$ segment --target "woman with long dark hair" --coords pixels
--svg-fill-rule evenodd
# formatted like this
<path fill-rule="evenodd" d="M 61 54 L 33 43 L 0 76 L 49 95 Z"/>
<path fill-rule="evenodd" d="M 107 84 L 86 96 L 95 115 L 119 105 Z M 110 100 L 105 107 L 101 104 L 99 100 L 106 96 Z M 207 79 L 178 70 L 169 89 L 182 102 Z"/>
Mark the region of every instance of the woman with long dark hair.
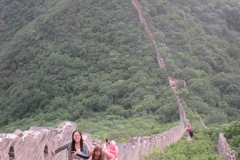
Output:
<path fill-rule="evenodd" d="M 115 159 L 114 155 L 107 151 L 108 150 L 103 150 L 101 146 L 96 146 L 93 151 L 92 149 L 90 152 L 90 156 L 92 156 L 92 160 L 107 160 L 105 159 L 109 160 L 113 160 Z"/>
<path fill-rule="evenodd" d="M 80 131 L 76 130 L 72 133 L 72 140 L 71 142 L 64 145 L 58 148 L 57 150 L 53 151 L 52 152 L 53 155 L 60 152 L 65 149 L 68 149 L 68 160 L 75 160 L 75 159 L 79 160 L 80 157 L 80 160 L 87 160 L 89 157 L 89 151 L 88 146 L 87 144 L 83 142 L 82 135 L 82 133 Z"/>

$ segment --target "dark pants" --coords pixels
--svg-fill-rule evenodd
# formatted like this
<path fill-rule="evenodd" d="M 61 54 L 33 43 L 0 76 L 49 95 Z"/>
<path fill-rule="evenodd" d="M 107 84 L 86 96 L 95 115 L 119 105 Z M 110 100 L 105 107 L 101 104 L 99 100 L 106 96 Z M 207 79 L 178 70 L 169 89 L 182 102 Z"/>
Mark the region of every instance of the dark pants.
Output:
<path fill-rule="evenodd" d="M 193 131 L 189 131 L 189 134 L 192 139 L 193 137 Z"/>

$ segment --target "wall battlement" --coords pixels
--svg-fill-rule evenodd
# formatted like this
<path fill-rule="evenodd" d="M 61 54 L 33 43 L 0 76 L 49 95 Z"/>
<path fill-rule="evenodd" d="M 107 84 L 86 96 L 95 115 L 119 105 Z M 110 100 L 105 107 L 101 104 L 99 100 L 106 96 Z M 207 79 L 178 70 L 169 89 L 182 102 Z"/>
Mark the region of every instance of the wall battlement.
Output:
<path fill-rule="evenodd" d="M 59 128 L 45 127 L 31 127 L 29 130 L 22 132 L 20 130 L 16 130 L 15 133 L 8 133 L 0 134 L 0 159 L 3 160 L 49 160 L 53 158 L 51 154 L 51 150 L 56 148 L 61 145 L 71 140 L 71 135 L 73 131 L 74 131 L 76 127 L 75 123 L 69 122 L 63 122 L 57 127 Z M 63 154 L 65 153 L 61 153 L 57 155 L 56 155 L 54 159 L 61 159 L 61 157 L 65 157 L 67 156 Z"/>
<path fill-rule="evenodd" d="M 76 128 L 76 124 L 72 122 L 62 122 L 57 128 L 47 127 L 31 127 L 29 130 L 22 132 L 19 130 L 13 133 L 9 134 L 0 134 L 0 159 L 3 160 L 62 160 L 66 160 L 67 156 L 66 150 L 59 153 L 53 156 L 51 155 L 51 151 L 54 150 L 70 141 L 72 133 Z M 133 137 L 129 142 L 125 143 L 118 143 L 119 151 L 119 160 L 139 160 L 141 155 L 146 155 L 149 151 L 153 150 L 154 146 L 161 148 L 161 149 L 170 144 L 176 142 L 181 138 L 185 131 L 185 127 L 184 123 L 181 123 L 177 126 L 175 126 L 164 132 L 163 133 L 150 136 L 140 137 Z M 92 139 L 90 134 L 84 132 L 83 135 L 84 141 L 88 144 L 90 149 L 92 149 L 97 140 Z M 101 139 L 98 143 L 101 145 Z"/>

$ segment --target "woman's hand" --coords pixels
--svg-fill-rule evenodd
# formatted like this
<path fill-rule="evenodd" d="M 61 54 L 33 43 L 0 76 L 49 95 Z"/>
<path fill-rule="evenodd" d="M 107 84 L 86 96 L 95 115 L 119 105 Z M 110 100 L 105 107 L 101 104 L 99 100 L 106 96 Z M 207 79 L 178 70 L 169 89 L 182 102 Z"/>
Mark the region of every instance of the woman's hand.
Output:
<path fill-rule="evenodd" d="M 55 155 L 56 154 L 55 151 L 52 151 L 52 155 Z"/>
<path fill-rule="evenodd" d="M 76 157 L 77 153 L 76 151 L 72 151 L 72 157 Z"/>
<path fill-rule="evenodd" d="M 93 154 L 94 149 L 93 151 L 93 149 L 89 151 L 89 155 L 92 156 Z"/>

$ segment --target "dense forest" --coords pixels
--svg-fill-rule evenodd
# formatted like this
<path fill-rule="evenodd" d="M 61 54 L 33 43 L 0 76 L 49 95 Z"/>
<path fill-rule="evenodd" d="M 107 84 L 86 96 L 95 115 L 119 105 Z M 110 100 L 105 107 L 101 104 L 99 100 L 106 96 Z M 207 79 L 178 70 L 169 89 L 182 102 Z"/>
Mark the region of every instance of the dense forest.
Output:
<path fill-rule="evenodd" d="M 220 129 L 222 124 L 227 124 L 240 119 L 240 7 L 237 1 L 213 0 L 139 0 L 146 20 L 150 29 L 154 36 L 167 69 L 158 68 L 154 46 L 148 38 L 144 30 L 143 24 L 139 21 L 138 14 L 131 1 L 103 0 L 94 1 L 72 0 L 40 0 L 36 1 L 24 0 L 19 1 L 9 0 L 1 0 L 0 7 L 0 132 L 12 132 L 17 128 L 26 129 L 34 125 L 49 126 L 55 126 L 64 120 L 75 121 L 81 130 L 95 134 L 100 138 L 110 137 L 120 141 L 125 141 L 132 136 L 148 135 L 158 133 L 180 122 L 177 104 L 166 77 L 171 76 L 179 80 L 178 87 L 178 94 L 186 110 L 187 116 L 195 125 L 198 130 L 202 127 L 196 121 L 201 117 L 207 126 Z M 226 131 L 226 127 L 221 129 Z"/>
<path fill-rule="evenodd" d="M 221 1 L 217 0 L 209 1 L 204 0 L 196 1 L 180 1 L 175 0 L 165 1 L 159 1 L 153 0 L 149 1 L 141 0 L 145 16 L 158 44 L 165 61 L 169 74 L 176 78 L 186 81 L 187 87 L 187 91 L 185 88 L 179 92 L 185 101 L 186 105 L 192 109 L 192 111 L 201 114 L 207 124 L 230 122 L 235 119 L 240 119 L 239 115 L 240 107 L 239 103 L 240 97 L 240 72 L 239 68 L 240 58 L 240 5 L 233 1 Z"/>
<path fill-rule="evenodd" d="M 41 1 L 31 2 L 27 0 L 19 2 L 6 0 L 1 3 L 1 15 L 4 22 L 1 28 L 1 94 L 1 110 L 0 125 L 3 131 L 12 131 L 17 127 L 22 128 L 32 125 L 46 125 L 50 122 L 58 122 L 64 120 L 72 121 L 99 118 L 108 121 L 112 119 L 117 120 L 150 115 L 150 120 L 153 128 L 155 123 L 171 123 L 179 120 L 179 115 L 176 103 L 168 83 L 166 70 L 160 69 L 157 65 L 153 46 L 145 34 L 137 16 L 137 12 L 129 2 L 105 1 L 83 1 L 73 0 Z M 20 8 L 18 12 L 13 8 Z"/>

